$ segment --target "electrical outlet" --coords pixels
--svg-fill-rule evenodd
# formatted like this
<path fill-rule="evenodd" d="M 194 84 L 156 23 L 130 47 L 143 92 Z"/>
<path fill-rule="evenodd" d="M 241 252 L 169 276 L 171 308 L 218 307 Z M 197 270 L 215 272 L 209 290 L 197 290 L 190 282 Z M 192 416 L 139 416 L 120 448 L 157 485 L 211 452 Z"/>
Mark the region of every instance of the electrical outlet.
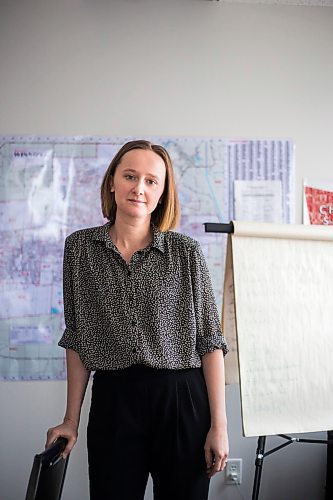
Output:
<path fill-rule="evenodd" d="M 226 479 L 226 484 L 241 484 L 242 480 L 242 459 L 228 459 L 227 464 L 225 469 Z"/>

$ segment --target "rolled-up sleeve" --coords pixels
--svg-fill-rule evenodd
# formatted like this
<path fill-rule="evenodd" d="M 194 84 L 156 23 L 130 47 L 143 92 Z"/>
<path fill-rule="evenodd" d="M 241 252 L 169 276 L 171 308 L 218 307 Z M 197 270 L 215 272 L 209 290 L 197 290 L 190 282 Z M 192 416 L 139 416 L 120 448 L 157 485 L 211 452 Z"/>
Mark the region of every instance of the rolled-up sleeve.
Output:
<path fill-rule="evenodd" d="M 73 252 L 71 245 L 70 238 L 68 237 L 65 242 L 63 265 L 63 295 L 64 307 L 65 329 L 61 338 L 57 345 L 77 351 L 79 350 L 79 340 L 77 334 L 75 316 L 75 307 L 73 287 Z"/>
<path fill-rule="evenodd" d="M 207 265 L 200 245 L 197 243 L 193 249 L 191 257 L 191 271 L 193 291 L 193 296 L 196 319 L 197 327 L 196 348 L 199 355 L 202 356 L 217 349 L 222 349 L 225 356 L 228 351 L 228 347 L 221 330 L 220 321 L 217 309 L 215 298 Z"/>

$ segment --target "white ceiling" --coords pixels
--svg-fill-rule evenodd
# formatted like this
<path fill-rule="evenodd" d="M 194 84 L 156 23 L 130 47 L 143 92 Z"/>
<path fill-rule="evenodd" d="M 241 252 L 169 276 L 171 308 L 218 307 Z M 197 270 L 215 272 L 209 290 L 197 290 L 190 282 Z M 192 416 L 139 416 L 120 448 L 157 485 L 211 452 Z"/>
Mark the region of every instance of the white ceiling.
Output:
<path fill-rule="evenodd" d="M 333 0 L 211 0 L 216 1 L 223 3 L 237 3 L 256 4 L 279 5 L 292 5 L 307 6 L 311 7 L 312 6 L 333 7 Z"/>

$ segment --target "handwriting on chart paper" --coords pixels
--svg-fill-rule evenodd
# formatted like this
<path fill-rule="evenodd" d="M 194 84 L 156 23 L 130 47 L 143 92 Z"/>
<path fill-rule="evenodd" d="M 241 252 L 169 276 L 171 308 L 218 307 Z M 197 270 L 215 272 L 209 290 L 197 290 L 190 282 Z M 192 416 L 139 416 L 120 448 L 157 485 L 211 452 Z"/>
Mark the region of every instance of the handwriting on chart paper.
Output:
<path fill-rule="evenodd" d="M 237 352 L 241 395 L 243 430 L 245 436 L 251 436 L 322 431 L 331 427 L 333 406 L 331 395 L 333 390 L 332 358 L 333 354 L 333 336 L 331 312 L 333 305 L 333 288 L 329 286 L 333 279 L 333 240 L 301 238 L 296 227 L 294 237 L 271 236 L 233 237 L 232 273 L 228 273 L 227 280 L 234 279 L 234 290 L 226 280 L 224 310 L 225 328 L 231 333 L 233 324 L 237 325 Z M 232 319 L 236 312 L 236 322 Z M 234 344 L 229 340 L 232 350 Z M 327 237 L 326 231 L 322 237 Z"/>

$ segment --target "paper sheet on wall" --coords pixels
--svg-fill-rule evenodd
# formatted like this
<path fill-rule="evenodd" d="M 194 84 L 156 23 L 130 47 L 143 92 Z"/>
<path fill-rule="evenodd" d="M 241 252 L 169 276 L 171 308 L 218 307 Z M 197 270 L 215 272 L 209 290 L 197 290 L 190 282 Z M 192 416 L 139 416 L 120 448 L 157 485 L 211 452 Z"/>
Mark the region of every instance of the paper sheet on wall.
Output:
<path fill-rule="evenodd" d="M 254 221 L 278 223 L 283 223 L 282 183 L 278 180 L 258 180 L 260 181 L 234 180 L 234 193 L 235 219 L 242 221 Z"/>
<path fill-rule="evenodd" d="M 226 276 L 230 280 L 230 269 L 234 284 L 234 292 L 226 283 L 224 304 L 225 316 L 230 319 L 235 313 L 237 329 L 237 342 L 232 343 L 238 352 L 243 425 L 244 436 L 272 435 L 283 433 L 295 433 L 327 430 L 333 427 L 333 372 L 332 368 L 333 350 L 333 324 L 332 320 L 333 298 L 333 232 L 331 227 L 315 226 L 245 223 L 234 222 L 235 231 L 228 243 L 230 252 L 232 246 L 232 265 Z"/>

